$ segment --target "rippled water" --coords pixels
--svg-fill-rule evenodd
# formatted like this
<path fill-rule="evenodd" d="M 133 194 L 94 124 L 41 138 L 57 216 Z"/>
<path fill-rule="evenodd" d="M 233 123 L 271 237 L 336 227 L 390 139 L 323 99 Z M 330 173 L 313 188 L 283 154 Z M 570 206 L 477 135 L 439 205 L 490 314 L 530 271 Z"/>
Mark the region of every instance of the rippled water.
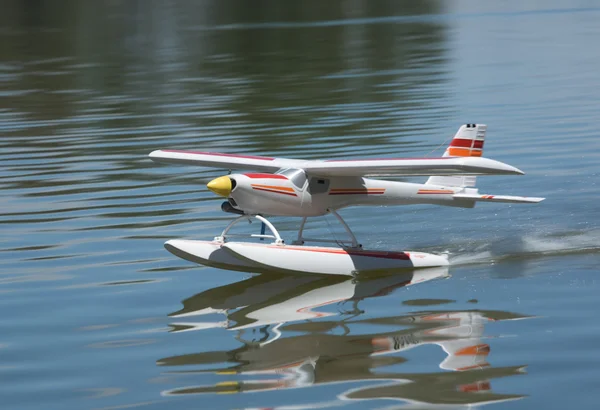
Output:
<path fill-rule="evenodd" d="M 64 2 L 60 8 L 50 1 L 2 1 L 0 56 L 0 401 L 5 409 L 216 408 L 443 408 L 494 403 L 493 408 L 596 408 L 598 398 L 598 268 L 600 249 L 599 201 L 600 103 L 599 5 L 590 1 L 489 2 L 464 1 L 378 2 L 357 0 L 301 3 L 221 1 L 189 2 Z M 147 153 L 158 148 L 195 149 L 301 158 L 438 155 L 462 122 L 488 123 L 485 155 L 527 171 L 525 176 L 479 178 L 481 192 L 548 197 L 537 206 L 480 204 L 473 210 L 414 207 L 350 208 L 341 213 L 369 248 L 415 249 L 450 253 L 451 269 L 362 278 L 249 275 L 193 265 L 166 252 L 161 244 L 171 238 L 212 238 L 231 218 L 219 210 L 220 200 L 207 191 L 204 184 L 224 171 L 159 165 L 147 160 Z M 332 219 L 315 219 L 308 228 L 328 235 Z M 293 219 L 273 220 L 289 236 L 300 222 Z"/>

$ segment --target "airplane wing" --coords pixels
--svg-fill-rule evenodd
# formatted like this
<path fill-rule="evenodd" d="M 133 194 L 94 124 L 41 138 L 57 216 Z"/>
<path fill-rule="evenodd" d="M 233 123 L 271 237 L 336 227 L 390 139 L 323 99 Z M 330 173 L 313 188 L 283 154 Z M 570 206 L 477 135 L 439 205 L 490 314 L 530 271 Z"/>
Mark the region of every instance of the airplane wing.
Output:
<path fill-rule="evenodd" d="M 310 161 L 302 168 L 309 174 L 328 176 L 415 176 L 438 175 L 481 175 L 524 174 L 519 169 L 497 161 L 481 157 L 445 157 L 441 158 L 409 158 L 387 159 L 344 160 Z"/>
<path fill-rule="evenodd" d="M 300 167 L 307 161 L 299 160 L 291 160 L 259 156 L 206 152 L 171 150 L 156 150 L 148 155 L 153 161 L 163 163 L 201 166 L 227 169 L 246 170 L 253 170 L 269 172 L 275 172 L 284 168 L 296 168 Z"/>
<path fill-rule="evenodd" d="M 326 177 L 341 176 L 418 176 L 441 175 L 487 175 L 524 174 L 519 169 L 497 161 L 481 157 L 408 158 L 388 159 L 327 160 L 304 160 L 221 153 L 172 150 L 155 150 L 149 156 L 153 161 L 166 163 L 203 166 L 230 169 L 253 170 L 272 172 L 287 168 L 296 168 L 305 170 L 308 174 Z"/>

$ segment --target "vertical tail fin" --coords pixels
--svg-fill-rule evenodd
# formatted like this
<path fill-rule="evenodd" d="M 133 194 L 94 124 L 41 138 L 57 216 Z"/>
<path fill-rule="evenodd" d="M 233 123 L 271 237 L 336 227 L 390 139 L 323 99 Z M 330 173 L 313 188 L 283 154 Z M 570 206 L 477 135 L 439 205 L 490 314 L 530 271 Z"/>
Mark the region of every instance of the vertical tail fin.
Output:
<path fill-rule="evenodd" d="M 443 157 L 450 157 L 448 156 L 459 157 L 474 156 L 478 157 L 482 156 L 484 140 L 487 127 L 485 124 L 465 124 L 460 127 L 444 153 Z M 452 186 L 460 187 L 475 186 L 476 181 L 476 177 L 472 176 L 431 176 L 426 183 L 431 185 Z"/>

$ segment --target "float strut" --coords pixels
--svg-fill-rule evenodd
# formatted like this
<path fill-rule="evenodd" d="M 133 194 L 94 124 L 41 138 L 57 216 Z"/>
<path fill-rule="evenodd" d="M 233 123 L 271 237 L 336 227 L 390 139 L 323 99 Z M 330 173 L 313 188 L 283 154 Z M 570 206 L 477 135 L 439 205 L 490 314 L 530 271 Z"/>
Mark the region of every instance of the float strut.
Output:
<path fill-rule="evenodd" d="M 263 241 L 264 241 L 264 237 L 262 235 L 266 234 L 265 233 L 266 226 L 264 222 L 261 223 L 261 227 L 260 236 L 261 234 L 260 240 Z"/>
<path fill-rule="evenodd" d="M 334 215 L 338 220 L 344 228 L 351 239 L 352 244 L 352 248 L 362 248 L 362 245 L 358 243 L 358 242 L 355 236 L 349 227 L 341 216 L 333 209 L 328 209 L 328 211 Z"/>

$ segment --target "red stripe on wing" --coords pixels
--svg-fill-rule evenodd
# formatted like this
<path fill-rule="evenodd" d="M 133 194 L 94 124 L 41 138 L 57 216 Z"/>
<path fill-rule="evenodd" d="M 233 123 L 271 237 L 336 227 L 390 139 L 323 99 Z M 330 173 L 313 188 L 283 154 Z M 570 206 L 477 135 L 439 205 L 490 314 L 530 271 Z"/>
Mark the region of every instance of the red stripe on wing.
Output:
<path fill-rule="evenodd" d="M 202 155 L 215 156 L 230 157 L 237 158 L 252 159 L 269 161 L 273 161 L 275 158 L 269 157 L 255 156 L 249 155 L 229 154 L 225 153 L 205 152 L 195 151 L 173 150 L 161 150 L 164 152 L 169 152 L 187 154 L 193 154 Z"/>
<path fill-rule="evenodd" d="M 354 162 L 377 161 L 386 161 L 409 160 L 446 160 L 452 158 L 446 157 L 425 157 L 421 158 L 383 158 L 361 159 L 336 159 L 323 161 L 326 162 Z"/>
<path fill-rule="evenodd" d="M 250 178 L 255 179 L 283 179 L 287 180 L 288 179 L 286 176 L 278 174 L 260 173 L 245 173 L 247 174 L 242 174 Z"/>

